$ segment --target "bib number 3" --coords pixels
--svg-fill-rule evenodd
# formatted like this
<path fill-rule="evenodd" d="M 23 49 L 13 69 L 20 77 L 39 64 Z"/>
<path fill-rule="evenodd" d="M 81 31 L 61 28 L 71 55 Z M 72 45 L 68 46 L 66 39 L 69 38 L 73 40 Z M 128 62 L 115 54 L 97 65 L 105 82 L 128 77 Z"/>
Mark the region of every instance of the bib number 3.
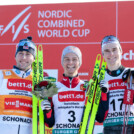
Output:
<path fill-rule="evenodd" d="M 75 113 L 74 111 L 69 111 L 68 113 L 70 116 L 71 117 L 67 120 L 70 122 L 74 122 L 76 120 Z"/>

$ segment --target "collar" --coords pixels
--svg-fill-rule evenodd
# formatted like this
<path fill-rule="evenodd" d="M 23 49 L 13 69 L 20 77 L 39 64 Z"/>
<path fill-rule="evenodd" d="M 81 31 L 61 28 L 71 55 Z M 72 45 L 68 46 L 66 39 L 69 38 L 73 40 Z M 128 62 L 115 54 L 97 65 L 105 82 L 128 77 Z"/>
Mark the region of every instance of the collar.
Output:
<path fill-rule="evenodd" d="M 13 66 L 13 70 L 15 74 L 23 78 L 24 78 L 30 75 L 30 74 L 32 70 L 31 68 L 25 71 L 21 70 L 17 67 L 15 66 Z"/>
<path fill-rule="evenodd" d="M 111 70 L 107 69 L 107 73 L 111 76 L 118 76 L 124 71 L 125 67 L 121 65 L 117 70 L 109 71 Z"/>
<path fill-rule="evenodd" d="M 78 84 L 80 80 L 79 76 L 78 75 L 75 77 L 66 77 L 63 73 L 63 80 L 62 78 L 61 83 L 65 85 L 66 87 L 71 88 L 75 88 Z"/>

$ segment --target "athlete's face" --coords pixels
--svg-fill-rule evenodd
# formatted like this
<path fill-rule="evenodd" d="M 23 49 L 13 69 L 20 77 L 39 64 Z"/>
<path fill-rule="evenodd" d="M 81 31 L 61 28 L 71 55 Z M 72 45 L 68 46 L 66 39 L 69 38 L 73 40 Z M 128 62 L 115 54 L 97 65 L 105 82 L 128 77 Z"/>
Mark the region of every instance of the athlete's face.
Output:
<path fill-rule="evenodd" d="M 76 54 L 72 53 L 69 53 L 65 55 L 63 60 L 63 64 L 64 72 L 65 76 L 72 77 L 76 76 L 78 73 L 78 72 L 80 65 L 79 60 Z"/>
<path fill-rule="evenodd" d="M 121 49 L 120 49 L 118 44 L 114 43 L 110 43 L 106 45 L 105 45 L 103 49 L 103 56 L 106 62 L 107 62 L 108 68 L 109 69 L 112 71 L 113 70 L 114 70 L 118 69 L 121 64 L 121 57 L 122 53 Z"/>
<path fill-rule="evenodd" d="M 31 68 L 31 66 L 34 61 L 34 57 L 30 52 L 24 51 L 19 51 L 16 56 L 15 59 L 16 59 L 16 63 L 17 65 L 16 66 L 20 69 L 24 71 L 29 70 L 27 69 Z"/>

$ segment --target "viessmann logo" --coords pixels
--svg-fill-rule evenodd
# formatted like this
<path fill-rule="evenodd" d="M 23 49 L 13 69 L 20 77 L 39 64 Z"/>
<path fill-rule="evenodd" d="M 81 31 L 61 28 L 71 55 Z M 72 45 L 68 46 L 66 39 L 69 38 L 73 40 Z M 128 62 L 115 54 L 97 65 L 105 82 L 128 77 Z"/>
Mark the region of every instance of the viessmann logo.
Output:
<path fill-rule="evenodd" d="M 5 25 L 0 25 L 0 32 L 2 37 L 10 28 L 12 32 L 12 34 L 14 34 L 12 41 L 14 41 L 17 37 L 21 30 L 22 31 L 23 29 L 23 33 L 28 33 L 29 31 L 29 27 L 28 29 L 29 25 L 27 24 L 26 23 L 29 18 L 31 14 L 31 12 L 27 14 L 27 16 L 23 19 L 19 25 L 20 26 L 16 26 L 15 24 L 17 21 L 18 20 L 21 18 L 22 18 L 23 14 L 24 14 L 32 7 L 30 6 L 29 6 L 23 10 L 16 16 L 10 21 L 6 27 L 3 26 Z"/>
<path fill-rule="evenodd" d="M 5 110 L 21 110 L 25 111 L 32 112 L 32 101 L 30 100 L 18 98 L 5 98 Z"/>
<path fill-rule="evenodd" d="M 64 92 L 59 92 L 58 95 L 58 99 L 60 102 L 69 101 L 84 101 L 85 99 L 85 92 L 77 91 L 68 91 Z"/>
<path fill-rule="evenodd" d="M 11 89 L 16 90 L 21 90 L 30 91 L 31 93 L 32 89 L 32 81 L 28 80 L 18 79 L 8 79 L 7 86 L 7 88 L 13 90 Z"/>

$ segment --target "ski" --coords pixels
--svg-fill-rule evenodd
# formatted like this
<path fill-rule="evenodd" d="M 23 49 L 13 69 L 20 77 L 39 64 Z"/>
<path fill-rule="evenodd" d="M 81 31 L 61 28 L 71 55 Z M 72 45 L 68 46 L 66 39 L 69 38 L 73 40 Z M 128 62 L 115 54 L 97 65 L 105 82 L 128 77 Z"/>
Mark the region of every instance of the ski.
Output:
<path fill-rule="evenodd" d="M 105 75 L 106 65 L 108 64 L 103 60 L 105 59 L 103 59 L 100 72 L 99 74 L 99 78 L 98 79 L 96 91 L 94 100 L 92 110 L 89 124 L 88 129 L 89 127 L 87 134 L 92 134 L 93 132 L 94 125 L 97 112 L 100 100 L 101 96 L 101 92 L 100 85 L 99 86 L 100 81 L 104 79 Z"/>
<path fill-rule="evenodd" d="M 36 96 L 34 94 L 32 97 L 32 133 L 34 134 L 38 134 L 38 112 L 37 108 L 38 104 L 38 100 Z M 33 62 L 32 67 L 32 90 L 34 90 L 34 86 L 37 84 L 38 80 L 37 77 L 38 79 L 37 72 L 37 48 L 36 46 L 36 51 L 35 62 Z"/>
<path fill-rule="evenodd" d="M 32 111 L 33 116 L 32 129 L 33 133 L 32 131 L 33 134 L 38 134 L 39 131 L 40 134 L 44 134 L 45 130 L 44 125 L 44 117 L 43 112 L 40 106 L 41 105 L 41 101 L 43 100 L 39 100 L 39 102 L 37 98 L 34 94 L 33 96 L 33 98 L 32 102 L 33 106 Z M 35 61 L 32 66 L 33 72 L 33 77 L 32 84 L 33 82 L 32 87 L 33 87 L 32 90 L 34 90 L 34 87 L 38 82 L 43 80 L 43 50 L 42 45 L 39 45 L 37 48 L 36 52 L 36 56 Z M 39 103 L 39 128 L 38 125 L 38 101 Z"/>
<path fill-rule="evenodd" d="M 42 81 L 43 79 L 43 50 L 42 45 L 39 45 L 38 48 L 38 69 L 39 73 L 38 71 L 39 75 L 39 81 Z M 41 108 L 41 104 L 42 100 L 39 100 L 39 130 L 40 134 L 44 134 L 45 132 L 44 121 L 44 117 L 43 110 Z"/>
<path fill-rule="evenodd" d="M 88 91 L 86 95 L 86 99 L 84 108 L 82 118 L 80 125 L 79 132 L 79 134 L 86 134 L 86 130 L 88 122 L 90 111 L 91 113 L 92 104 L 94 96 L 94 94 L 95 90 L 98 77 L 99 71 L 101 60 L 101 56 L 99 53 L 96 58 L 95 65 L 94 67 L 92 79 L 95 81 L 91 82 L 89 80 L 89 86 L 90 84 Z"/>

